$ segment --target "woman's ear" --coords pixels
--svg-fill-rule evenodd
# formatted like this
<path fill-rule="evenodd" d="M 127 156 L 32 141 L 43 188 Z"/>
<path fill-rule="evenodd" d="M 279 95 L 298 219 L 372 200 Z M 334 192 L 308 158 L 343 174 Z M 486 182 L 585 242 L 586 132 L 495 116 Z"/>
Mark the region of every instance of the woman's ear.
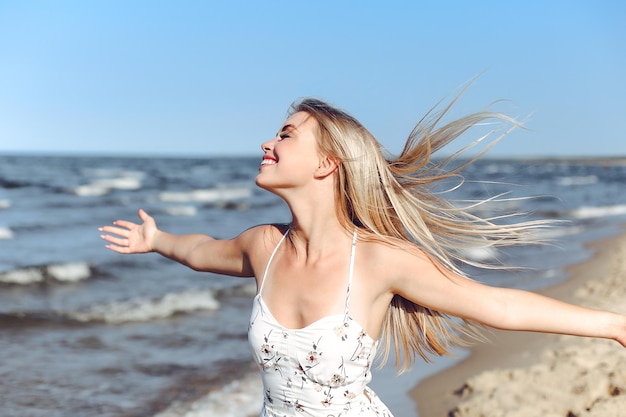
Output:
<path fill-rule="evenodd" d="M 338 167 L 338 163 L 333 159 L 327 156 L 320 156 L 320 161 L 319 165 L 314 174 L 315 178 L 320 179 L 327 177 L 333 173 Z"/>

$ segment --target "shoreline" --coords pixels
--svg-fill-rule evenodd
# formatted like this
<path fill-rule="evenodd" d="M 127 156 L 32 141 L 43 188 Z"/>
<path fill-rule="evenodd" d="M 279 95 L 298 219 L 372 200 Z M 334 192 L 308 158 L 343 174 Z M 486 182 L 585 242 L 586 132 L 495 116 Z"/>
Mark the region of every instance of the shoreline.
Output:
<path fill-rule="evenodd" d="M 490 330 L 487 336 L 491 342 L 474 345 L 468 357 L 457 364 L 419 382 L 408 394 L 416 403 L 420 417 L 444 417 L 549 416 L 619 416 L 626 406 L 626 351 L 614 341 L 548 334 Z M 626 230 L 622 226 L 620 234 L 587 245 L 593 253 L 590 259 L 566 268 L 569 278 L 562 283 L 535 292 L 567 302 L 626 313 Z M 595 373 L 608 361 L 618 361 L 622 370 L 616 374 L 610 366 L 602 373 Z M 574 370 L 559 369 L 582 359 L 589 361 L 598 360 L 587 368 L 579 363 Z M 584 410 L 595 404 L 603 411 Z"/>

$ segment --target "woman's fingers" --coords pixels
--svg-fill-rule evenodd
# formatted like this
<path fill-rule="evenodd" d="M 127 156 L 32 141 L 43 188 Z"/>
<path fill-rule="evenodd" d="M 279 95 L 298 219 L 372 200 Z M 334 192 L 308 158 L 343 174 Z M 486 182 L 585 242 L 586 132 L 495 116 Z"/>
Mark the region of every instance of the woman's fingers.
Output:
<path fill-rule="evenodd" d="M 145 210 L 141 209 L 139 209 L 138 214 L 139 218 L 144 222 L 152 218 L 151 217 L 151 216 L 147 214 L 147 213 Z"/>
<path fill-rule="evenodd" d="M 129 248 L 128 247 L 113 245 L 115 244 L 110 244 L 105 246 L 108 249 L 121 254 L 130 254 L 131 252 Z"/>
<path fill-rule="evenodd" d="M 116 252 L 124 254 L 126 253 L 130 253 L 129 240 L 125 237 L 118 237 L 111 235 L 107 235 L 103 234 L 99 236 L 104 240 L 110 243 L 110 244 L 105 245 L 106 248 Z M 120 230 L 123 232 L 125 231 L 127 234 L 129 230 L 110 227 L 104 227 L 99 230 L 110 233 L 115 233 L 120 234 L 114 230 Z"/>
<path fill-rule="evenodd" d="M 138 214 L 143 223 L 139 224 L 125 220 L 117 220 L 111 225 L 100 227 L 98 230 L 105 233 L 100 235 L 102 239 L 110 243 L 107 248 L 119 253 L 129 254 L 130 253 L 143 253 L 151 251 L 149 240 L 154 233 L 156 225 L 153 219 L 141 208 Z"/>
<path fill-rule="evenodd" d="M 138 226 L 138 225 L 132 222 L 124 220 L 117 220 L 112 223 L 116 226 L 121 227 L 128 229 L 131 229 Z"/>
<path fill-rule="evenodd" d="M 101 227 L 97 230 L 104 232 L 114 234 L 119 236 L 128 237 L 130 233 L 130 231 L 128 228 L 124 228 L 112 226 L 103 226 L 105 227 Z"/>
<path fill-rule="evenodd" d="M 106 234 L 101 234 L 100 238 L 110 243 L 105 246 L 106 248 L 119 253 L 129 253 L 129 240 L 124 237 L 117 237 L 112 235 Z M 101 231 L 109 233 L 115 233 L 121 235 L 124 231 L 127 233 L 129 232 L 125 229 L 116 228 L 109 226 L 99 228 L 100 232 Z M 119 229 L 120 233 L 117 233 Z"/>
<path fill-rule="evenodd" d="M 129 245 L 129 240 L 126 238 L 120 238 L 109 235 L 102 235 L 101 237 L 106 241 L 111 243 L 117 246 L 128 247 Z"/>
<path fill-rule="evenodd" d="M 104 226 L 99 228 L 98 230 L 109 234 L 101 234 L 100 237 L 104 240 L 111 243 L 105 247 L 109 249 L 119 253 L 130 253 L 129 242 L 130 230 L 126 227 L 108 226 Z M 118 221 L 114 224 L 126 223 L 122 221 Z"/>

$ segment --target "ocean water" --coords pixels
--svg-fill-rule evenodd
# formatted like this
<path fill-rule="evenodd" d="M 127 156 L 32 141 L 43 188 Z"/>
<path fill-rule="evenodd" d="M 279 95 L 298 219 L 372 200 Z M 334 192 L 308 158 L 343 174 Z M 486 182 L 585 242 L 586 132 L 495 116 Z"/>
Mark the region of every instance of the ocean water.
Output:
<path fill-rule="evenodd" d="M 96 228 L 118 219 L 134 219 L 140 206 L 156 218 L 160 228 L 175 233 L 206 233 L 218 238 L 229 238 L 258 223 L 289 222 L 289 212 L 280 199 L 253 186 L 260 158 L 121 158 L 0 155 L 0 396 L 0 416 L 39 417 L 93 416 L 108 417 L 245 417 L 258 414 L 262 399 L 261 388 L 245 337 L 254 287 L 252 280 L 195 272 L 153 254 L 125 256 L 106 251 Z M 475 278 L 493 285 L 533 289 L 565 280 L 564 267 L 590 257 L 584 243 L 618 233 L 626 219 L 626 165 L 621 160 L 505 160 L 485 159 L 468 168 L 464 185 L 449 195 L 459 199 L 482 199 L 505 193 L 508 200 L 479 209 L 484 216 L 498 216 L 517 211 L 527 212 L 529 219 L 548 218 L 568 221 L 548 232 L 555 245 L 519 248 L 496 252 L 478 249 L 467 254 L 475 259 L 511 263 L 529 268 L 514 272 L 484 271 Z M 376 372 L 372 386 L 397 415 L 418 415 L 407 393 L 420 379 L 452 363 L 449 359 L 416 366 L 413 372 L 396 379 L 392 365 Z"/>

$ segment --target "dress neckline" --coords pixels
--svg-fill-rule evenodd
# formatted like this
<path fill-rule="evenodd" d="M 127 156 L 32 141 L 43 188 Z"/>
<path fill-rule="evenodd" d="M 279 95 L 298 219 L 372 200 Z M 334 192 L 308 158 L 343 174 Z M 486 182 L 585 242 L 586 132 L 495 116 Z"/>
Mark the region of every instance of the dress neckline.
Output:
<path fill-rule="evenodd" d="M 268 273 L 271 264 L 279 248 L 291 230 L 289 227 L 285 233 L 284 233 L 272 252 L 265 268 L 262 280 L 259 286 L 259 288 L 256 298 L 271 318 L 273 322 L 283 330 L 292 331 L 304 330 L 309 328 L 318 323 L 330 318 L 339 317 L 350 320 L 358 324 L 359 323 L 349 315 L 349 307 L 352 283 L 353 279 L 356 249 L 356 245 L 358 236 L 357 229 L 355 228 L 352 239 L 350 260 L 348 278 L 348 284 L 346 290 L 345 310 L 343 314 L 331 314 L 320 318 L 301 328 L 289 328 L 282 325 L 274 316 L 262 297 L 262 292 Z M 363 327 L 359 325 L 361 329 L 370 339 L 375 340 L 369 336 Z"/>
<path fill-rule="evenodd" d="M 254 300 L 259 304 L 261 309 L 265 312 L 275 326 L 277 326 L 282 331 L 291 333 L 304 332 L 315 328 L 325 322 L 334 319 L 341 319 L 340 324 L 348 320 L 354 323 L 361 331 L 361 333 L 373 343 L 378 345 L 378 340 L 371 337 L 364 327 L 360 325 L 358 321 L 349 315 L 339 313 L 335 314 L 331 314 L 320 318 L 300 328 L 292 328 L 284 326 L 276 319 L 263 299 L 262 294 L 257 293 Z"/>

